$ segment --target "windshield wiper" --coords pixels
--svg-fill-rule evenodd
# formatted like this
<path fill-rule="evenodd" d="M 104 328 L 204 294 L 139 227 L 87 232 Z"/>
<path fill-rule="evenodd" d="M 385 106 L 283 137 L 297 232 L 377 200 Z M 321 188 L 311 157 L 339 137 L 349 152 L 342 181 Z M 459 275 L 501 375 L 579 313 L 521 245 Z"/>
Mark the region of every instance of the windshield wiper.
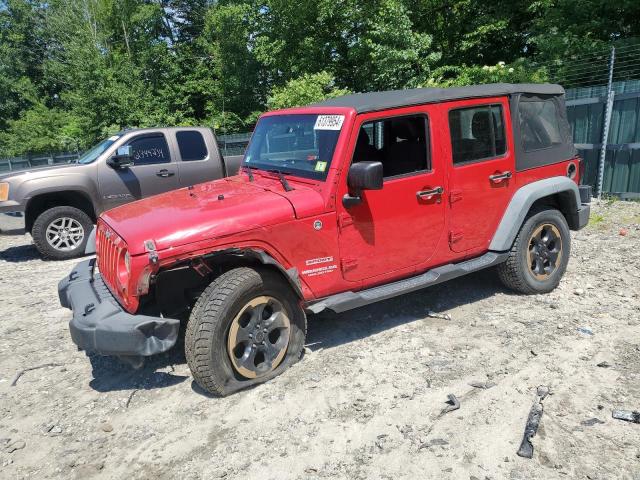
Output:
<path fill-rule="evenodd" d="M 275 173 L 276 173 L 284 189 L 288 192 L 294 190 L 294 188 L 290 186 L 284 175 L 280 170 L 276 169 L 267 170 L 270 172 Z"/>
<path fill-rule="evenodd" d="M 247 166 L 246 165 L 242 167 L 246 169 L 246 172 L 249 178 L 250 182 L 252 182 L 254 181 L 254 177 L 251 169 L 253 168 L 249 166 Z"/>

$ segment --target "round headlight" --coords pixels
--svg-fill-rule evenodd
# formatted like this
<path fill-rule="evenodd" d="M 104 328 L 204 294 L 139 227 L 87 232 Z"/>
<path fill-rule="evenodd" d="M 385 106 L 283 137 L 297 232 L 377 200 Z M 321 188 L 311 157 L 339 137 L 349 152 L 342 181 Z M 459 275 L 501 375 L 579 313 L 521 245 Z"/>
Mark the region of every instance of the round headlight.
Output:
<path fill-rule="evenodd" d="M 131 271 L 131 262 L 129 252 L 125 250 L 120 253 L 118 260 L 117 269 L 117 276 L 120 286 L 123 291 L 127 289 Z"/>

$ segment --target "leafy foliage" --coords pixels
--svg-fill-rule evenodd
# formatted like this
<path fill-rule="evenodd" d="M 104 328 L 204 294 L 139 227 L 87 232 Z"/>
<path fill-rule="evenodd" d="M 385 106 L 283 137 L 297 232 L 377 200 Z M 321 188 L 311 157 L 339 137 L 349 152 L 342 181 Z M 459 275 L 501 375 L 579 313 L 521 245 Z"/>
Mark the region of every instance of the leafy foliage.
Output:
<path fill-rule="evenodd" d="M 568 70 L 572 56 L 602 51 L 611 43 L 635 44 L 640 33 L 640 3 L 636 0 L 546 0 L 505 2 L 496 0 L 320 0 L 296 2 L 285 0 L 0 0 L 0 156 L 55 150 L 84 149 L 106 135 L 126 127 L 204 124 L 224 133 L 250 130 L 262 110 L 300 105 L 343 93 L 437 85 L 444 86 L 492 82 L 536 82 L 551 79 L 550 68 Z"/>
<path fill-rule="evenodd" d="M 321 101 L 325 99 L 345 95 L 351 92 L 345 89 L 340 89 L 335 87 L 334 78 L 328 73 L 324 71 L 317 74 L 308 74 L 296 79 L 288 81 L 286 85 L 282 87 L 275 87 L 272 92 L 267 101 L 267 107 L 270 109 L 280 109 L 301 106 Z"/>

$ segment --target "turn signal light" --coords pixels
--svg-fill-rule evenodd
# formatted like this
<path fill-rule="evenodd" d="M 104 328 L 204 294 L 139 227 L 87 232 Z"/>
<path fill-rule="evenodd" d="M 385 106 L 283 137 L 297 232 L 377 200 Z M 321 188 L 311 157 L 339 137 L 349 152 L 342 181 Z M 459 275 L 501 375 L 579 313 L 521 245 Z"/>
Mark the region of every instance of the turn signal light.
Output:
<path fill-rule="evenodd" d="M 9 184 L 5 182 L 1 183 L 0 184 L 0 201 L 6 201 L 8 200 L 9 192 Z"/>

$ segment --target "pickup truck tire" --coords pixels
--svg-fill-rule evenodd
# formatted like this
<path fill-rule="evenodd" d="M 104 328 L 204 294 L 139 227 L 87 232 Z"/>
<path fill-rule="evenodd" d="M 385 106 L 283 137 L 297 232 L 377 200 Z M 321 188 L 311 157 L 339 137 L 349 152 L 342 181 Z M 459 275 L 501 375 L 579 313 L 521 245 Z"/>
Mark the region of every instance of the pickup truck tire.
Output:
<path fill-rule="evenodd" d="M 498 275 L 504 285 L 512 290 L 525 294 L 535 294 L 548 293 L 557 287 L 566 269 L 570 254 L 570 231 L 565 218 L 562 213 L 555 209 L 544 209 L 531 212 L 523 224 L 514 242 L 506 261 L 498 266 Z"/>
<path fill-rule="evenodd" d="M 280 275 L 270 270 L 241 267 L 226 272 L 211 283 L 204 291 L 194 306 L 187 324 L 185 338 L 185 355 L 195 381 L 206 391 L 223 396 L 262 382 L 274 377 L 300 358 L 303 350 L 306 331 L 306 319 L 298 297 Z"/>
<path fill-rule="evenodd" d="M 35 246 L 45 259 L 61 260 L 75 258 L 83 255 L 91 231 L 93 227 L 93 221 L 86 213 L 79 209 L 69 206 L 60 206 L 47 209 L 37 217 L 32 226 L 31 233 Z"/>

